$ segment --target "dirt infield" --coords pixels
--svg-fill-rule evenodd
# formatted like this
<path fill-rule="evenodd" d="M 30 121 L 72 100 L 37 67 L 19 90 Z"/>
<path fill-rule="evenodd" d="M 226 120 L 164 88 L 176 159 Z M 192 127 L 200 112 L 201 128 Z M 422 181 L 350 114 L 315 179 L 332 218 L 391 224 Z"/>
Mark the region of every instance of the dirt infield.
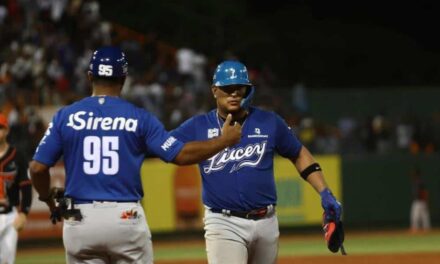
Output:
<path fill-rule="evenodd" d="M 339 256 L 315 256 L 293 257 L 283 257 L 278 259 L 278 264 L 352 264 L 436 264 L 440 263 L 440 253 L 419 253 L 415 254 L 404 254 L 382 255 L 371 255 Z M 189 261 L 155 261 L 156 264 L 207 264 L 207 261 L 195 260 Z"/>

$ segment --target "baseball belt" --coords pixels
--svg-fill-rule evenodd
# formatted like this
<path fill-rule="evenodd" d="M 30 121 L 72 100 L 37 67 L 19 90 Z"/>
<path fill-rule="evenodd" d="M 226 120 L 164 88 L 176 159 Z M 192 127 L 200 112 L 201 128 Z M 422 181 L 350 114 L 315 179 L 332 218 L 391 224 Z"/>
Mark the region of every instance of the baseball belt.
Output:
<path fill-rule="evenodd" d="M 91 204 L 96 202 L 99 203 L 109 202 L 120 203 L 136 203 L 140 202 L 138 200 L 120 201 L 101 200 L 77 200 L 75 199 L 74 203 L 75 205 L 84 204 Z"/>
<path fill-rule="evenodd" d="M 255 209 L 248 211 L 235 211 L 226 209 L 210 208 L 210 211 L 216 213 L 220 213 L 226 216 L 233 216 L 246 219 L 254 220 L 258 220 L 269 217 L 273 215 L 275 211 L 275 207 L 273 205 L 269 205 L 269 206 L 257 209 Z"/>

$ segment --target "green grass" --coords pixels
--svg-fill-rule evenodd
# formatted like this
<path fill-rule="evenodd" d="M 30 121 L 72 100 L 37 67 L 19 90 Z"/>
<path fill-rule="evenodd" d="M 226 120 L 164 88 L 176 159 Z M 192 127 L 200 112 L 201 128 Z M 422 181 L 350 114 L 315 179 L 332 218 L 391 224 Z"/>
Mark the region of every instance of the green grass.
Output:
<path fill-rule="evenodd" d="M 420 252 L 440 252 L 440 232 L 418 235 L 412 235 L 408 233 L 390 233 L 376 234 L 346 234 L 345 248 L 350 255 L 379 254 L 390 254 Z M 280 240 L 279 256 L 285 256 L 327 255 L 332 254 L 327 250 L 323 237 L 314 235 L 315 236 L 303 236 L 284 238 Z M 190 242 L 176 242 L 171 244 L 167 242 L 163 243 L 159 242 L 154 243 L 154 248 L 155 260 L 172 260 L 205 259 L 206 255 L 203 240 L 198 243 Z M 24 251 L 18 251 L 16 264 L 61 264 L 65 263 L 63 250 L 59 249 L 45 252 L 46 250 L 28 252 Z"/>
<path fill-rule="evenodd" d="M 402 234 L 397 234 L 389 233 L 378 236 L 364 235 L 356 235 L 352 237 L 348 235 L 344 244 L 346 251 L 351 255 L 385 254 L 409 253 L 416 252 L 440 252 L 440 234 L 436 233 L 420 235 Z M 328 255 L 329 253 L 323 239 L 306 239 L 303 241 L 299 241 L 295 240 L 291 241 L 287 240 L 280 243 L 280 256 L 293 256 L 316 255 Z"/>
<path fill-rule="evenodd" d="M 383 237 L 373 238 L 355 239 L 347 242 L 347 247 L 352 248 L 353 253 L 360 254 L 398 253 L 423 252 L 440 252 L 440 235 L 435 235 L 416 236 L 406 237 L 399 236 Z"/>
<path fill-rule="evenodd" d="M 65 262 L 65 256 L 63 251 L 58 251 L 60 252 L 47 252 L 46 254 L 42 254 L 41 252 L 37 253 L 39 254 L 22 256 L 19 254 L 17 254 L 16 264 L 64 264 Z"/>

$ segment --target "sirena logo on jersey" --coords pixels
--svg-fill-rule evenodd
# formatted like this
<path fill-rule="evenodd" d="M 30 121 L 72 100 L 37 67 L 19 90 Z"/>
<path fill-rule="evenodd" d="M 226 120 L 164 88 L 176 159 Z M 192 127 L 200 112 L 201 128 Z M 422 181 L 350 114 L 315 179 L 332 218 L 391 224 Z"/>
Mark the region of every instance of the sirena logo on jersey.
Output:
<path fill-rule="evenodd" d="M 226 149 L 212 157 L 208 159 L 209 165 L 203 167 L 204 173 L 208 174 L 214 171 L 218 171 L 223 169 L 229 162 L 236 162 L 229 172 L 237 171 L 243 167 L 253 167 L 257 166 L 260 162 L 265 152 L 267 141 L 263 141 L 262 143 L 251 144 L 246 146 L 242 148 L 232 149 Z"/>
<path fill-rule="evenodd" d="M 80 111 L 69 115 L 69 121 L 67 125 L 69 127 L 71 127 L 76 130 L 98 130 L 98 129 L 106 131 L 111 130 L 125 130 L 129 132 L 135 132 L 138 124 L 138 120 L 136 119 L 121 117 L 94 117 L 94 113 L 91 112 Z M 88 116 L 86 120 L 86 115 Z"/>

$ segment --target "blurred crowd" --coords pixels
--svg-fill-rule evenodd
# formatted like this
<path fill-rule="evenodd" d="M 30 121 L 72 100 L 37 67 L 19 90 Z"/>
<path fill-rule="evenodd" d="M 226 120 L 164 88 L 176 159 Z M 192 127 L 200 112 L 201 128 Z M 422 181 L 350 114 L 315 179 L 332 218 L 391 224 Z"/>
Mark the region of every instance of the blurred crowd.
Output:
<path fill-rule="evenodd" d="M 440 144 L 440 113 L 434 113 L 430 116 L 422 118 L 418 117 L 389 117 L 380 113 L 373 116 L 369 116 L 361 120 L 350 117 L 341 117 L 336 124 L 329 124 L 317 121 L 310 117 L 305 117 L 299 122 L 298 133 L 304 144 L 309 146 L 311 150 L 317 153 L 326 154 L 338 153 L 343 154 L 366 154 L 364 153 L 383 154 L 410 153 L 416 155 L 429 155 L 434 153 L 438 153 Z"/>
<path fill-rule="evenodd" d="M 210 91 L 210 79 L 216 65 L 220 60 L 237 58 L 233 53 L 227 52 L 216 58 L 202 54 L 188 47 L 176 47 L 160 41 L 154 33 L 142 34 L 106 21 L 101 14 L 99 1 L 93 0 L 0 0 L 0 110 L 8 115 L 11 128 L 10 140 L 30 158 L 48 123 L 41 117 L 41 109 L 53 107 L 57 108 L 89 95 L 90 89 L 86 74 L 92 51 L 101 45 L 118 44 L 125 51 L 129 64 L 129 74 L 123 90 L 123 96 L 137 105 L 154 113 L 168 129 L 172 129 L 191 116 L 208 111 L 215 106 Z M 288 88 L 279 88 L 277 76 L 269 67 L 248 65 L 251 80 L 257 88 L 254 104 L 278 112 L 293 128 L 304 144 L 317 154 L 386 153 L 394 152 L 431 153 L 438 151 L 440 130 L 440 114 L 422 120 L 416 117 L 403 116 L 390 118 L 381 113 L 363 120 L 342 116 L 336 124 L 325 123 L 309 114 L 306 86 L 300 83 Z"/>

